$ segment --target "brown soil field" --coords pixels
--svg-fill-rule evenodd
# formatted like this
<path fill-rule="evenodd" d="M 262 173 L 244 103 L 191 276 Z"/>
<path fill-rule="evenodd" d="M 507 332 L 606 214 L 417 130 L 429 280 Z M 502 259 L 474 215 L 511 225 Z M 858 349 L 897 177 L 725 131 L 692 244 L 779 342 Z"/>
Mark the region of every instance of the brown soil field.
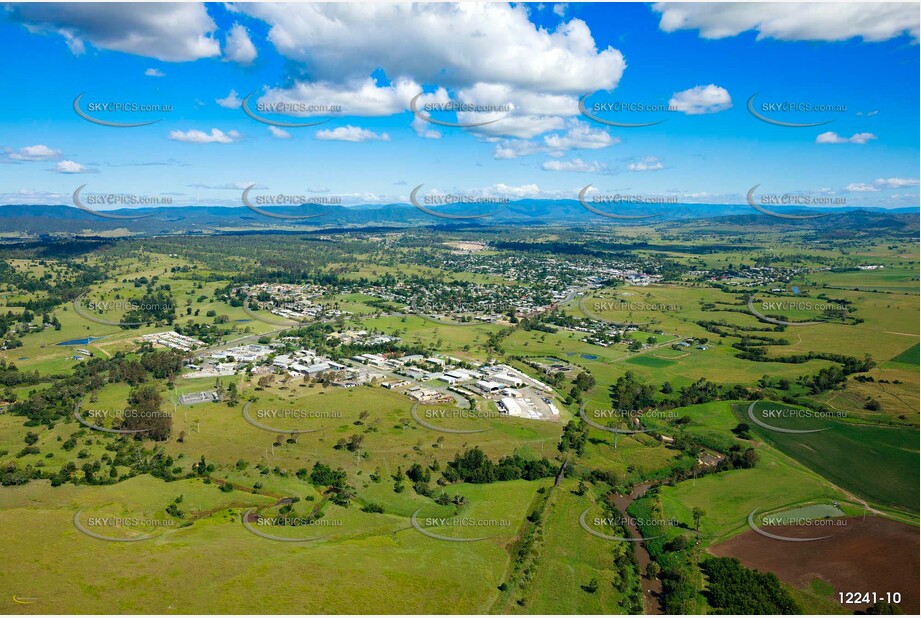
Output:
<path fill-rule="evenodd" d="M 795 538 L 830 537 L 822 540 L 803 542 L 774 540 L 750 530 L 708 549 L 714 556 L 738 558 L 745 567 L 775 573 L 783 582 L 800 589 L 809 590 L 812 581 L 818 577 L 836 589 L 832 601 L 838 602 L 838 592 L 885 593 L 900 592 L 902 601 L 900 606 L 904 614 L 918 614 L 921 609 L 919 586 L 919 528 L 882 518 L 869 516 L 865 518 L 847 518 L 847 525 L 840 527 L 786 526 L 762 526 L 765 532 Z M 867 605 L 843 605 L 849 612 L 866 610 Z"/>

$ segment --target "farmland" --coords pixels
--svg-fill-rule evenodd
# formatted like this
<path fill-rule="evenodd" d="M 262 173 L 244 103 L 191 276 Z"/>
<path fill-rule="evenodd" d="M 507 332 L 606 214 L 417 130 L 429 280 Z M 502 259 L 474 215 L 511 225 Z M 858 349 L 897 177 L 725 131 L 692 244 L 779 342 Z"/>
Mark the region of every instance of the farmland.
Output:
<path fill-rule="evenodd" d="M 918 522 L 917 291 L 911 291 L 908 265 L 892 262 L 893 273 L 868 272 L 865 286 L 821 268 L 823 251 L 770 271 L 755 268 L 753 251 L 699 254 L 697 243 L 609 259 L 557 257 L 538 248 L 513 258 L 499 249 L 459 255 L 454 237 L 434 233 L 425 251 L 397 235 L 375 252 L 359 237 L 342 242 L 326 257 L 300 238 L 126 240 L 88 248 L 77 261 L 20 248 L 10 260 L 2 296 L 10 317 L 3 358 L 5 412 L 0 415 L 0 521 L 11 558 L 0 577 L 17 596 L 40 600 L 14 608 L 20 613 L 123 611 L 154 612 L 248 612 L 593 613 L 656 612 L 677 602 L 664 584 L 685 568 L 698 583 L 686 608 L 707 609 L 704 581 L 694 565 L 708 555 L 737 556 L 749 567 L 774 570 L 804 609 L 828 611 L 841 608 L 828 590 L 864 580 L 823 577 L 821 584 L 752 557 L 750 517 L 865 518 L 900 538 Z M 67 296 L 76 299 L 31 312 L 23 286 L 38 276 L 50 284 L 32 300 Z M 621 540 L 627 514 L 661 533 L 643 545 Z M 139 436 L 124 432 L 138 408 L 167 419 L 162 436 L 142 423 Z M 415 298 L 464 293 L 460 308 L 414 307 Z M 272 311 L 283 303 L 273 293 L 302 298 L 290 306 L 319 317 L 292 320 Z M 102 556 L 121 565 L 115 578 L 80 567 Z M 777 325 L 748 309 L 752 298 L 776 303 L 766 317 L 790 323 Z M 493 292 L 523 305 L 498 308 L 488 302 Z M 548 268 L 563 273 L 556 289 L 543 285 Z M 55 539 L 56 552 L 35 555 L 41 539 Z M 93 281 L 73 288 L 81 268 Z M 792 525 L 765 528 L 796 535 Z M 312 270 L 287 258 L 302 254 Z"/>

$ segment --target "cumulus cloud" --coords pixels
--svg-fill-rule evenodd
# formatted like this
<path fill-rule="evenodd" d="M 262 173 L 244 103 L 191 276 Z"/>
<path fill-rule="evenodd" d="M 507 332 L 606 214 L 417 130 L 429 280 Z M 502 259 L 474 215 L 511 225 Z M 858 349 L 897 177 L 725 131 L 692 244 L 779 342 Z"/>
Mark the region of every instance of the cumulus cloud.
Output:
<path fill-rule="evenodd" d="M 62 36 L 72 52 L 79 55 L 85 52 L 86 42 L 99 49 L 117 51 L 172 62 L 190 61 L 220 55 L 220 44 L 212 36 L 217 27 L 202 3 L 52 3 L 18 3 L 7 5 L 7 12 L 13 19 L 24 24 L 31 32 L 53 32 Z"/>
<path fill-rule="evenodd" d="M 846 191 L 851 192 L 878 192 L 880 189 L 876 186 L 872 184 L 864 183 L 851 183 L 846 186 Z"/>
<path fill-rule="evenodd" d="M 292 135 L 288 132 L 275 126 L 269 125 L 268 129 L 272 136 L 281 139 L 290 139 Z"/>
<path fill-rule="evenodd" d="M 512 110 L 498 113 L 459 112 L 454 123 L 476 124 L 501 118 L 498 122 L 466 129 L 476 135 L 526 139 L 563 127 L 559 116 L 578 116 L 578 97 L 586 92 L 615 88 L 626 66 L 621 52 L 611 47 L 599 49 L 586 23 L 578 19 L 563 21 L 554 29 L 539 28 L 528 19 L 528 6 L 493 3 L 370 4 L 328 3 L 285 5 L 263 3 L 240 6 L 241 10 L 270 24 L 268 39 L 282 55 L 298 64 L 299 75 L 285 87 L 268 91 L 259 102 L 279 100 L 342 105 L 345 114 L 369 116 L 392 115 L 406 110 L 411 99 L 423 90 L 420 84 L 433 84 L 451 91 L 453 99 L 486 104 L 494 102 L 510 105 Z M 369 76 L 380 70 L 392 81 L 381 86 Z M 434 127 L 419 134 L 434 137 Z M 340 44 L 345 38 L 351 42 L 347 48 Z M 311 75 L 309 81 L 298 76 Z"/>
<path fill-rule="evenodd" d="M 598 161 L 587 162 L 578 158 L 570 160 L 551 160 L 542 164 L 542 169 L 546 171 L 578 172 L 582 173 L 602 173 L 606 172 L 606 166 Z"/>
<path fill-rule="evenodd" d="M 338 106 L 344 114 L 362 116 L 388 116 L 408 110 L 410 100 L 422 90 L 419 84 L 409 79 L 398 79 L 388 86 L 379 86 L 374 79 L 368 77 L 341 83 L 324 81 L 310 82 L 299 82 L 288 88 L 272 88 L 259 98 L 260 104 L 275 104 L 280 103 L 297 104 L 298 110 L 289 113 L 294 116 L 328 116 L 330 107 Z"/>
<path fill-rule="evenodd" d="M 630 163 L 626 166 L 629 171 L 637 172 L 656 171 L 663 169 L 663 164 L 655 157 L 650 156 Z"/>
<path fill-rule="evenodd" d="M 242 104 L 242 100 L 238 96 L 235 90 L 231 89 L 228 95 L 223 98 L 215 99 L 216 103 L 222 107 L 230 109 L 239 109 Z"/>
<path fill-rule="evenodd" d="M 226 133 L 213 127 L 210 134 L 194 129 L 185 132 L 178 130 L 174 130 L 170 132 L 168 138 L 172 140 L 188 143 L 206 144 L 210 143 L 227 144 L 235 142 L 243 136 L 234 129 Z"/>
<path fill-rule="evenodd" d="M 379 141 L 389 141 L 389 135 L 386 133 L 379 134 L 372 131 L 351 125 L 329 129 L 320 130 L 315 133 L 316 139 L 322 140 L 341 141 L 356 142 Z"/>
<path fill-rule="evenodd" d="M 428 139 L 440 139 L 442 136 L 441 132 L 435 129 L 432 124 L 426 122 L 416 117 L 415 117 L 411 124 L 411 126 L 416 133 L 421 137 Z"/>
<path fill-rule="evenodd" d="M 895 177 L 893 178 L 879 178 L 874 181 L 875 185 L 887 188 L 900 188 L 919 185 L 919 179 L 901 178 Z"/>
<path fill-rule="evenodd" d="M 57 173 L 66 174 L 73 174 L 94 173 L 99 170 L 92 169 L 71 160 L 63 160 L 57 163 L 55 170 Z"/>
<path fill-rule="evenodd" d="M 486 192 L 499 196 L 503 196 L 516 199 L 521 199 L 531 197 L 538 197 L 541 193 L 539 186 L 535 184 L 530 184 L 515 186 L 506 185 L 502 183 L 498 183 Z"/>
<path fill-rule="evenodd" d="M 847 192 L 878 192 L 884 189 L 900 189 L 919 185 L 919 179 L 894 177 L 888 178 L 878 178 L 871 182 L 857 182 L 848 184 L 846 188 Z"/>
<path fill-rule="evenodd" d="M 688 115 L 696 115 L 720 112 L 732 107 L 731 98 L 727 90 L 713 84 L 705 86 L 699 86 L 686 90 L 674 93 L 669 102 L 669 106 Z"/>
<path fill-rule="evenodd" d="M 51 161 L 60 159 L 62 155 L 61 151 L 54 149 L 42 144 L 27 146 L 17 150 L 7 149 L 6 152 L 8 158 L 15 161 Z"/>
<path fill-rule="evenodd" d="M 469 128 L 472 133 L 484 136 L 503 137 L 510 137 L 524 139 L 529 139 L 552 130 L 557 130 L 565 128 L 565 119 L 555 116 L 526 116 L 517 115 L 505 117 L 491 124 Z M 471 115 L 463 114 L 458 114 L 458 121 L 466 123 L 478 122 Z"/>
<path fill-rule="evenodd" d="M 875 134 L 867 132 L 857 133 L 849 137 L 844 137 L 839 135 L 833 131 L 829 131 L 816 136 L 815 144 L 843 144 L 847 143 L 854 144 L 866 144 L 868 141 L 878 139 Z"/>
<path fill-rule="evenodd" d="M 154 68 L 149 68 L 145 70 L 144 75 L 150 77 L 164 77 L 166 73 L 164 73 L 158 69 Z"/>
<path fill-rule="evenodd" d="M 605 148 L 620 142 L 619 138 L 613 137 L 603 128 L 596 129 L 587 124 L 576 119 L 570 119 L 565 125 L 569 128 L 563 133 L 551 133 L 536 141 L 526 140 L 505 140 L 497 144 L 494 155 L 498 159 L 510 159 L 540 153 L 544 153 L 554 157 L 561 157 L 568 150 L 591 150 Z"/>
<path fill-rule="evenodd" d="M 246 66 L 252 64 L 258 54 L 257 50 L 250 38 L 247 29 L 236 22 L 226 36 L 224 51 L 224 60 L 234 62 Z"/>
<path fill-rule="evenodd" d="M 758 40 L 770 38 L 788 41 L 841 41 L 856 37 L 871 42 L 878 42 L 908 34 L 917 42 L 919 35 L 919 17 L 917 5 L 909 3 L 883 2 L 836 3 L 832 5 L 821 3 L 769 3 L 765 2 L 743 3 L 728 2 L 724 3 L 707 2 L 697 3 L 660 3 L 653 5 L 653 10 L 661 14 L 660 29 L 666 32 L 689 29 L 698 30 L 702 38 L 715 39 L 735 36 L 745 31 L 756 30 Z"/>
<path fill-rule="evenodd" d="M 365 4 L 337 3 L 291 4 L 257 3 L 240 7 L 244 11 L 270 24 L 268 38 L 282 55 L 304 64 L 318 81 L 342 82 L 346 78 L 363 78 L 379 68 L 389 75 L 414 79 L 420 83 L 437 83 L 453 87 L 466 87 L 480 82 L 507 84 L 529 90 L 580 94 L 588 91 L 614 88 L 626 67 L 622 54 L 610 47 L 599 51 L 586 23 L 578 18 L 562 23 L 553 31 L 537 27 L 529 19 L 527 6 L 493 3 L 369 3 Z"/>

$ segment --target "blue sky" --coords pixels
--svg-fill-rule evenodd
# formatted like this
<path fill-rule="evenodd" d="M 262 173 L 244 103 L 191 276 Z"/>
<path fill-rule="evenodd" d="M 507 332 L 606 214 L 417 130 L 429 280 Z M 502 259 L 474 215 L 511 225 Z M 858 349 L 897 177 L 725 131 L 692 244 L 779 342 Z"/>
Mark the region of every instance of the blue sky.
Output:
<path fill-rule="evenodd" d="M 874 3 L 841 5 L 693 4 L 357 5 L 194 4 L 8 5 L 0 14 L 0 34 L 8 96 L 0 114 L 0 204 L 67 204 L 74 189 L 172 197 L 175 204 L 240 206 L 240 189 L 254 182 L 261 193 L 340 195 L 346 204 L 405 202 L 412 187 L 424 183 L 426 190 L 519 198 L 572 198 L 588 183 L 603 191 L 675 196 L 684 202 L 742 203 L 748 189 L 836 196 L 855 206 L 918 206 L 919 60 L 917 6 Z M 263 115 L 290 123 L 329 120 L 320 126 L 277 129 L 244 115 L 238 101 L 253 91 L 252 101 L 341 105 L 343 114 Z M 433 111 L 434 118 L 465 123 L 500 119 L 481 128 L 444 127 L 414 119 L 409 100 L 421 91 L 425 102 L 463 101 L 480 105 L 511 105 L 511 112 L 457 114 Z M 759 91 L 758 103 L 789 102 L 844 106 L 845 111 L 796 113 L 766 110 L 763 115 L 789 122 L 834 121 L 820 127 L 790 128 L 759 121 L 746 110 L 747 99 Z M 597 123 L 578 112 L 579 97 L 594 92 L 587 103 L 622 102 L 675 108 L 661 113 L 599 112 L 598 117 L 621 122 L 667 121 L 653 126 L 626 128 Z M 111 101 L 172 106 L 169 112 L 108 113 L 88 106 Z M 128 129 L 101 126 L 80 118 L 72 109 L 74 98 L 85 91 L 81 109 L 97 119 L 126 123 L 160 119 L 156 124 Z"/>

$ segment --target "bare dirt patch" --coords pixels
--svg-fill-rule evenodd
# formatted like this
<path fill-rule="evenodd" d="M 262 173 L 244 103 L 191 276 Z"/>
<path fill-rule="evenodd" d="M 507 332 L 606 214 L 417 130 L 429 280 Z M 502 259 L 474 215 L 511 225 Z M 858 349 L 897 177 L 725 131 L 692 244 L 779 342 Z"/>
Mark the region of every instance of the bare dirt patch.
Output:
<path fill-rule="evenodd" d="M 800 589 L 809 590 L 811 581 L 818 577 L 836 588 L 832 600 L 838 602 L 838 592 L 885 593 L 900 592 L 902 600 L 900 605 L 904 614 L 918 614 L 921 607 L 919 596 L 919 532 L 917 528 L 880 517 L 848 518 L 846 526 L 829 528 L 809 526 L 762 526 L 763 531 L 793 538 L 831 537 L 823 540 L 807 542 L 780 541 L 765 537 L 753 531 L 748 531 L 709 549 L 716 556 L 738 558 L 746 567 L 775 573 L 783 582 Z M 844 605 L 849 611 L 865 610 L 868 605 Z"/>

